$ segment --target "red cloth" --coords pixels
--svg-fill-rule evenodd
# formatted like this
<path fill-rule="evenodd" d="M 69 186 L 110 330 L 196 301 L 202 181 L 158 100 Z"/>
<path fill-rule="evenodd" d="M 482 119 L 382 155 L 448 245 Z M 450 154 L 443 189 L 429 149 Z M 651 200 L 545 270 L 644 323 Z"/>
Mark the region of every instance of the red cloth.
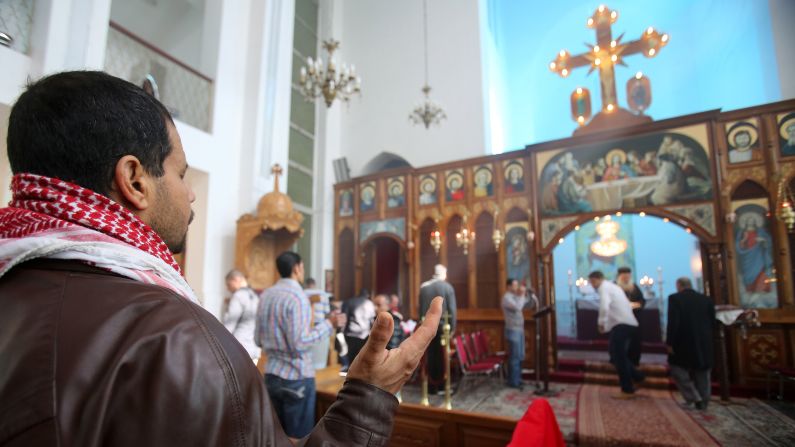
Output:
<path fill-rule="evenodd" d="M 97 231 L 137 248 L 158 258 L 181 274 L 181 269 L 166 245 L 155 231 L 128 210 L 109 198 L 74 184 L 57 179 L 32 174 L 22 173 L 13 176 L 11 186 L 13 197 L 8 208 L 0 210 L 0 238 L 22 238 L 51 229 L 63 229 L 74 224 Z"/>
<path fill-rule="evenodd" d="M 533 447 L 537 446 L 552 447 L 566 447 L 554 413 L 549 403 L 546 399 L 536 399 L 531 404 L 526 412 L 517 425 L 513 434 L 512 439 L 507 447 Z"/>

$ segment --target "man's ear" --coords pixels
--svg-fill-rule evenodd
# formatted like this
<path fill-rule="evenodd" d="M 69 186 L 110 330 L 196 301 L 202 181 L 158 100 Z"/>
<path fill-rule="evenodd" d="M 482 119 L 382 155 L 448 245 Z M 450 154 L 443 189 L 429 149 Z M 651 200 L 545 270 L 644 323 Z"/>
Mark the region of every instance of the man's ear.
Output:
<path fill-rule="evenodd" d="M 146 171 L 138 158 L 132 155 L 126 155 L 117 162 L 114 171 L 114 180 L 113 191 L 117 197 L 113 197 L 116 201 L 125 205 L 133 211 L 144 211 L 153 205 L 152 198 L 154 190 L 151 184 L 151 177 Z"/>

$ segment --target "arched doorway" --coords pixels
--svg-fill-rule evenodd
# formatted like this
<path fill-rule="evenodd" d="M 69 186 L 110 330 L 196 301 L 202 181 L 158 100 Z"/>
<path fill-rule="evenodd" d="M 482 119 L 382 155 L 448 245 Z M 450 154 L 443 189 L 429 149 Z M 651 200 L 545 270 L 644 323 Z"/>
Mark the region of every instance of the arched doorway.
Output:
<path fill-rule="evenodd" d="M 380 236 L 376 235 L 364 244 L 363 252 L 364 258 L 362 266 L 362 287 L 374 294 L 396 294 L 404 298 L 408 292 L 408 277 L 404 246 L 393 237 L 384 235 Z"/>
<path fill-rule="evenodd" d="M 598 296 L 587 282 L 588 273 L 597 270 L 602 271 L 608 280 L 614 281 L 619 267 L 629 267 L 632 271 L 632 281 L 640 287 L 646 300 L 646 307 L 638 314 L 643 344 L 642 363 L 664 364 L 666 360 L 664 340 L 667 321 L 667 297 L 675 291 L 676 278 L 687 277 L 691 279 L 695 288 L 703 292 L 706 286 L 702 266 L 707 264 L 702 258 L 706 252 L 696 231 L 678 219 L 665 216 L 617 213 L 613 215 L 600 216 L 581 222 L 560 238 L 552 252 L 556 322 L 558 365 L 563 368 L 582 361 L 607 361 L 607 335 L 598 333 L 597 319 L 599 306 Z"/>

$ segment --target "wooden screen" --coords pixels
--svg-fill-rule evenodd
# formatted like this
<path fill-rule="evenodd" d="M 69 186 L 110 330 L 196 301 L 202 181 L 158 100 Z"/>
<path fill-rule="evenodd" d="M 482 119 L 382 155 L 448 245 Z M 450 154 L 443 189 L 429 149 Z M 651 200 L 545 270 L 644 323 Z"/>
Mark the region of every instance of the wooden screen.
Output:
<path fill-rule="evenodd" d="M 467 257 L 464 253 L 462 248 L 459 248 L 456 242 L 456 233 L 462 229 L 462 220 L 460 216 L 455 215 L 449 220 L 446 232 L 444 243 L 447 255 L 448 280 L 455 289 L 457 304 L 458 309 L 469 307 L 469 297 L 468 278 Z"/>
<path fill-rule="evenodd" d="M 494 220 L 491 214 L 484 212 L 477 218 L 475 226 L 476 238 L 475 242 L 476 258 L 477 308 L 500 308 L 499 285 L 499 270 L 498 253 L 491 238 L 494 228 Z"/>
<path fill-rule="evenodd" d="M 339 270 L 337 277 L 339 283 L 338 287 L 339 299 L 346 299 L 355 296 L 354 247 L 354 239 L 353 232 L 349 229 L 345 229 L 339 234 L 338 245 L 338 262 Z"/>
<path fill-rule="evenodd" d="M 428 218 L 422 224 L 419 229 L 420 240 L 419 242 L 420 252 L 420 283 L 428 280 L 433 276 L 434 265 L 438 263 L 438 257 L 430 243 L 431 232 L 435 230 L 435 223 L 432 219 Z"/>

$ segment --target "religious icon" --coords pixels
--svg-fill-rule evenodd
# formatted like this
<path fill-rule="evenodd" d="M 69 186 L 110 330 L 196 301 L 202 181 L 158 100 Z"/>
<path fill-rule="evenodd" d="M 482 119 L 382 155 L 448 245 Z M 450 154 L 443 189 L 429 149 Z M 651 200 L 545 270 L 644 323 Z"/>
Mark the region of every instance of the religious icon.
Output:
<path fill-rule="evenodd" d="M 530 259 L 528 243 L 528 234 L 529 228 L 527 222 L 506 223 L 506 269 L 507 277 L 518 280 L 523 284 L 530 276 Z"/>
<path fill-rule="evenodd" d="M 429 205 L 437 203 L 437 182 L 435 173 L 423 175 L 420 180 L 419 187 L 420 192 L 419 199 L 419 205 Z"/>
<path fill-rule="evenodd" d="M 590 91 L 587 88 L 577 87 L 570 97 L 570 102 L 572 117 L 578 124 L 583 125 L 590 119 L 592 115 Z"/>
<path fill-rule="evenodd" d="M 779 133 L 781 138 L 780 142 L 781 152 L 781 156 L 795 156 L 795 111 L 787 114 L 782 114 L 778 116 L 778 121 Z"/>
<path fill-rule="evenodd" d="M 649 78 L 638 72 L 636 75 L 628 80 L 626 87 L 629 109 L 638 114 L 642 114 L 651 105 L 651 88 Z"/>
<path fill-rule="evenodd" d="M 710 199 L 713 194 L 712 177 L 708 153 L 705 148 L 708 143 L 706 125 L 684 127 L 681 133 L 675 131 L 625 138 L 582 146 L 573 150 L 561 149 L 539 154 L 539 198 L 542 216 L 549 216 L 622 209 L 644 206 L 657 206 L 683 202 Z"/>
<path fill-rule="evenodd" d="M 490 165 L 480 165 L 475 168 L 474 173 L 474 197 L 488 197 L 493 195 L 493 173 Z"/>
<path fill-rule="evenodd" d="M 367 182 L 362 185 L 360 191 L 360 212 L 366 212 L 371 211 L 375 209 L 375 199 L 376 195 L 375 186 L 375 181 L 370 181 L 372 182 Z"/>
<path fill-rule="evenodd" d="M 728 153 L 729 164 L 749 162 L 759 158 L 762 155 L 758 149 L 758 126 L 748 121 L 739 121 L 726 124 L 726 135 L 729 148 Z M 756 123 L 756 118 L 753 122 Z"/>
<path fill-rule="evenodd" d="M 777 307 L 776 275 L 773 254 L 774 247 L 768 219 L 769 210 L 765 199 L 752 199 L 732 202 L 732 208 L 737 217 L 734 224 L 734 247 L 737 254 L 735 260 L 740 301 L 741 307 L 760 308 L 773 308 Z"/>
<path fill-rule="evenodd" d="M 396 208 L 404 206 L 405 202 L 405 193 L 404 180 L 402 176 L 398 177 L 393 177 L 388 179 L 387 186 L 387 191 L 388 195 L 387 204 L 387 208 Z"/>
<path fill-rule="evenodd" d="M 465 193 L 463 189 L 464 181 L 463 172 L 459 169 L 455 169 L 446 171 L 446 201 L 449 202 L 463 200 L 465 196 Z"/>
<path fill-rule="evenodd" d="M 510 194 L 522 192 L 524 191 L 524 173 L 523 160 L 519 159 L 513 160 L 505 161 L 503 165 L 503 173 L 505 178 L 504 189 L 505 194 Z"/>
<path fill-rule="evenodd" d="M 339 216 L 343 217 L 352 216 L 354 212 L 353 207 L 353 189 L 345 189 L 340 191 L 339 196 Z"/>

